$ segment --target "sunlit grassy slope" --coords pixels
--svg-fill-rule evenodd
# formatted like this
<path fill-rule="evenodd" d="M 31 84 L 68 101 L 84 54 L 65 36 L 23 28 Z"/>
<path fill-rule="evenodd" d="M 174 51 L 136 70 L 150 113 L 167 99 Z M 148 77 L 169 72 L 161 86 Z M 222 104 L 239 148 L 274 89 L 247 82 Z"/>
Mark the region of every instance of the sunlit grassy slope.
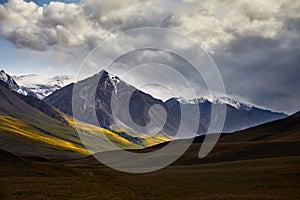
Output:
<path fill-rule="evenodd" d="M 48 157 L 72 157 L 85 156 L 100 151 L 113 150 L 116 146 L 125 149 L 138 149 L 169 140 L 161 136 L 149 138 L 142 136 L 138 142 L 123 137 L 116 131 L 112 131 L 92 125 L 77 121 L 76 122 L 77 128 L 79 127 L 81 131 L 79 136 L 76 129 L 75 123 L 72 117 L 64 114 L 56 110 L 67 123 L 64 123 L 56 119 L 51 117 L 26 103 L 10 91 L 0 85 L 0 142 L 1 148 L 14 153 Z M 84 145 L 81 141 L 85 141 Z"/>
<path fill-rule="evenodd" d="M 173 138 L 166 136 L 162 134 L 155 135 L 150 137 L 144 134 L 140 134 L 137 139 L 138 140 L 134 140 L 134 137 L 126 133 L 125 134 L 123 130 L 108 130 L 104 128 L 99 127 L 76 120 L 76 124 L 74 118 L 68 115 L 61 113 L 61 114 L 70 126 L 74 128 L 81 129 L 80 133 L 85 132 L 86 132 L 93 136 L 101 136 L 101 138 L 106 138 L 106 137 L 116 145 L 121 148 L 126 149 L 138 149 L 151 146 L 157 144 L 162 143 L 168 141 Z M 84 134 L 80 134 L 81 139 L 87 139 L 88 142 L 85 144 L 91 144 L 96 142 L 92 140 L 88 140 Z M 95 152 L 101 151 L 103 149 L 99 149 L 99 144 L 97 147 L 94 151 Z M 127 135 L 128 137 L 124 138 L 123 136 L 122 138 L 122 133 Z M 108 148 L 105 150 L 112 150 L 114 149 Z"/>
<path fill-rule="evenodd" d="M 35 128 L 24 122 L 12 117 L 6 116 L 0 116 L 0 132 L 5 132 L 11 134 L 19 135 L 20 136 L 37 142 L 46 144 L 51 146 L 55 146 L 56 148 L 67 149 L 76 152 L 84 154 L 90 154 L 90 152 L 79 145 L 76 144 L 65 140 L 54 137 L 42 132 L 36 128 Z"/>

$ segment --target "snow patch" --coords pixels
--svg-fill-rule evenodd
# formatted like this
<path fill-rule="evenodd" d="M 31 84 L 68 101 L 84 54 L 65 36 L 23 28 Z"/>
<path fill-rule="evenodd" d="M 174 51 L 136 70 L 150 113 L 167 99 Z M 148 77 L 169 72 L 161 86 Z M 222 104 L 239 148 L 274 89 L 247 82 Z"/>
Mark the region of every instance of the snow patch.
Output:
<path fill-rule="evenodd" d="M 108 77 L 109 77 L 111 83 L 113 84 L 114 88 L 114 92 L 117 93 L 118 92 L 117 89 L 118 91 L 117 84 L 121 82 L 120 79 L 116 76 L 114 76 L 108 73 Z"/>
<path fill-rule="evenodd" d="M 50 78 L 34 74 L 29 74 L 31 75 L 14 76 L 14 78 L 18 84 L 18 85 L 27 90 L 27 93 L 36 94 L 37 98 L 42 99 L 48 96 L 57 90 L 58 90 L 67 85 L 73 82 L 73 77 L 69 76 L 64 76 L 66 75 L 52 77 Z"/>
<path fill-rule="evenodd" d="M 235 98 L 226 96 L 218 96 L 212 95 L 208 95 L 206 96 L 205 96 L 194 99 L 187 100 L 182 97 L 176 98 L 176 100 L 182 104 L 198 104 L 203 103 L 207 101 L 214 104 L 226 104 L 231 106 L 237 109 L 241 109 L 242 107 L 247 110 L 251 110 L 253 106 L 245 102 L 241 102 L 241 101 Z"/>

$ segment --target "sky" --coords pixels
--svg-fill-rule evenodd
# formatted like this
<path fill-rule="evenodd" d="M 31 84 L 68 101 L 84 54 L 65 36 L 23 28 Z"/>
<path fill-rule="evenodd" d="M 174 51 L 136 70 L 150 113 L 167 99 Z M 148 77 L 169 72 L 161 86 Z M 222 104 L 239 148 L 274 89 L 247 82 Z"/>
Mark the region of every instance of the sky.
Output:
<path fill-rule="evenodd" d="M 131 29 L 145 27 L 159 27 L 173 30 L 190 38 L 201 46 L 209 55 L 218 67 L 223 79 L 227 94 L 261 107 L 290 114 L 300 110 L 300 19 L 300 0 L 234 0 L 230 1 L 212 0 L 125 0 L 119 1 L 115 0 L 49 1 L 0 0 L 0 67 L 12 75 L 31 74 L 33 73 L 48 76 L 63 74 L 76 76 L 80 66 L 86 57 L 99 43 Z M 140 65 L 144 62 L 151 63 L 153 62 L 171 66 L 176 69 L 180 69 L 182 74 L 192 77 L 193 73 L 188 63 L 183 59 L 170 53 L 155 50 L 139 50 L 125 55 L 114 61 L 115 71 L 116 76 L 129 66 Z M 142 40 L 152 42 L 145 34 L 135 38 L 128 37 L 125 42 L 111 43 L 106 49 L 98 52 L 107 57 L 121 51 L 124 45 L 134 45 Z M 155 71 L 148 72 L 151 65 L 125 80 L 134 85 L 146 76 L 158 77 L 154 73 L 163 73 L 162 67 L 156 66 Z M 149 93 L 157 97 L 166 98 L 161 90 L 154 86 L 148 88 Z M 184 43 L 166 37 L 171 44 L 167 44 L 179 50 L 184 49 Z M 175 78 L 168 78 L 168 84 L 180 88 Z M 180 90 L 182 96 L 186 96 L 183 86 Z M 199 89 L 203 83 L 199 79 Z"/>

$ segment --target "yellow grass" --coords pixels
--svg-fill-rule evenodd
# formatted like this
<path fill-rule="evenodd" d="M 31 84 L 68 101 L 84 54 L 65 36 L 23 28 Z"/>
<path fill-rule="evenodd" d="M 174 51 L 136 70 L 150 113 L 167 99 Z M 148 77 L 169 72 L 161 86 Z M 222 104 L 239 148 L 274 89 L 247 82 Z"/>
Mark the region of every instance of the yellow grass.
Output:
<path fill-rule="evenodd" d="M 87 155 L 93 153 L 81 147 L 71 143 L 72 142 L 65 141 L 42 133 L 38 130 L 32 127 L 26 123 L 15 118 L 8 116 L 0 116 L 0 130 L 7 131 L 12 133 L 17 134 L 32 140 L 54 146 L 59 147 L 70 150 Z"/>

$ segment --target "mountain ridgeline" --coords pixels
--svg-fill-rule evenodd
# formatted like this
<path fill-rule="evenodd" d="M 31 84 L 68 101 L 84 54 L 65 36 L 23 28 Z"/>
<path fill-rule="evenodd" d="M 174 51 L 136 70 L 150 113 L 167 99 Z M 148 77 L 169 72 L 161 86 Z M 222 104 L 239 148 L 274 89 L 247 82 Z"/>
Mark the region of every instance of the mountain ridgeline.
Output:
<path fill-rule="evenodd" d="M 172 136 L 176 135 L 181 119 L 181 108 L 185 108 L 188 113 L 184 112 L 184 117 L 188 119 L 184 120 L 186 131 L 195 124 L 199 125 L 197 132 L 199 136 L 207 131 L 211 118 L 211 109 L 212 105 L 225 104 L 227 109 L 225 122 L 223 132 L 232 132 L 261 124 L 286 117 L 284 113 L 278 113 L 254 107 L 239 103 L 233 104 L 220 101 L 210 101 L 207 99 L 196 100 L 192 102 L 184 102 L 176 98 L 172 98 L 164 102 L 149 95 L 137 89 L 123 81 L 117 77 L 111 75 L 105 70 L 91 77 L 77 83 L 76 87 L 78 91 L 73 97 L 74 84 L 71 84 L 55 92 L 44 99 L 47 102 L 61 111 L 72 116 L 72 97 L 81 102 L 82 107 L 77 111 L 82 118 L 79 120 L 97 125 L 99 121 L 101 127 L 112 129 L 117 129 L 116 120 L 122 121 L 122 119 L 114 119 L 111 108 L 112 98 L 121 98 L 132 93 L 129 103 L 130 116 L 135 123 L 141 126 L 144 126 L 150 123 L 149 111 L 150 107 L 157 104 L 162 106 L 165 109 L 167 116 L 162 132 Z M 126 101 L 118 101 L 116 110 L 122 111 L 127 106 Z M 197 109 L 193 109 L 195 105 L 199 107 L 200 113 L 200 119 L 194 119 Z M 91 116 L 95 108 L 98 122 L 95 122 L 88 117 Z M 89 92 L 97 86 L 95 97 L 93 97 Z M 153 113 L 156 117 L 160 118 L 159 113 Z M 93 98 L 96 105 L 91 105 Z M 121 113 L 120 116 L 126 115 Z M 99 83 L 96 85 L 92 83 Z"/>

